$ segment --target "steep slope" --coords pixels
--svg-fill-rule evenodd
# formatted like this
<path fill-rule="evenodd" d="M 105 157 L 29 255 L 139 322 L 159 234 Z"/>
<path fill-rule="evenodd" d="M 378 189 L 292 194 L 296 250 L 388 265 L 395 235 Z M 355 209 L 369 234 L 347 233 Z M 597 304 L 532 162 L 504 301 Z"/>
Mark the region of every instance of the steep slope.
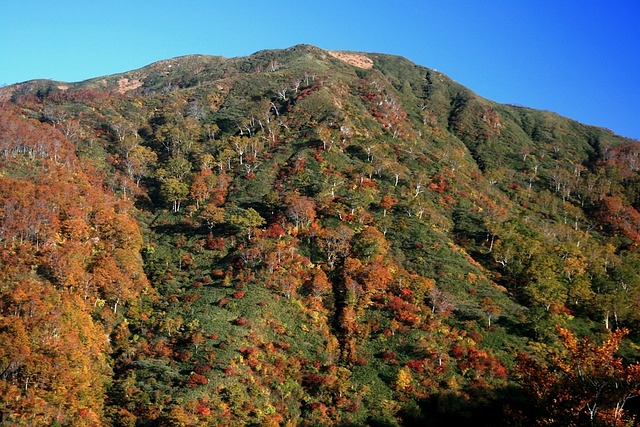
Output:
<path fill-rule="evenodd" d="M 496 416 L 509 425 L 587 416 L 585 402 L 599 404 L 602 422 L 628 394 L 637 393 L 633 363 L 637 357 L 635 332 L 601 384 L 608 397 L 590 393 L 588 377 L 580 392 L 561 386 L 528 396 L 533 363 L 516 356 L 517 352 L 537 356 L 536 372 L 553 371 L 558 355 L 575 350 L 566 328 L 596 340 L 638 325 L 638 212 L 638 142 L 543 111 L 498 104 L 482 98 L 438 72 L 390 55 L 327 51 L 303 44 L 289 49 L 261 51 L 244 58 L 189 56 L 159 62 L 138 70 L 72 84 L 36 81 L 1 89 L 3 179 L 43 185 L 43 180 L 25 171 L 46 161 L 79 180 L 78 167 L 101 185 L 105 198 L 118 206 L 115 218 L 84 212 L 85 239 L 117 239 L 110 246 L 80 255 L 46 248 L 66 247 L 65 228 L 44 238 L 30 226 L 20 229 L 10 208 L 29 219 L 31 204 L 52 203 L 38 194 L 18 204 L 16 195 L 7 190 L 2 212 L 3 272 L 14 263 L 43 266 L 31 271 L 39 285 L 78 299 L 80 290 L 62 264 L 50 264 L 49 249 L 61 260 L 82 259 L 79 275 L 85 284 L 106 283 L 84 299 L 87 313 L 112 339 L 98 351 L 112 362 L 99 368 L 110 384 L 90 407 L 96 417 L 115 425 L 255 424 L 330 425 L 385 425 L 472 420 L 479 425 L 495 425 Z M 23 403 L 32 397 L 22 384 L 34 376 L 14 367 L 15 353 L 1 353 L 2 385 L 16 398 L 3 400 L 0 409 L 9 422 L 36 416 L 36 410 Z M 3 289 L 3 334 L 13 340 L 18 334 L 7 325 L 25 315 L 12 287 Z M 133 221 L 139 224 L 144 243 L 127 244 L 119 234 L 139 232 L 108 228 Z M 56 141 L 70 153 L 38 155 L 41 141 Z M 129 278 L 104 282 L 105 257 L 109 266 Z M 108 283 L 130 283 L 120 300 Z M 142 255 L 144 279 L 134 253 L 118 259 L 121 249 Z M 31 261 L 7 258 L 27 247 Z M 17 139 L 15 129 L 26 126 L 39 129 Z M 64 424 L 75 412 L 68 408 L 58 421 Z M 34 337 L 41 333 L 36 323 L 25 334 Z M 49 265 L 58 265 L 59 277 L 51 274 Z"/>
<path fill-rule="evenodd" d="M 142 237 L 136 221 L 126 212 L 132 205 L 102 190 L 101 177 L 91 165 L 76 156 L 73 146 L 59 130 L 38 121 L 25 119 L 19 107 L 2 106 L 0 129 L 2 149 L 0 183 L 0 394 L 2 423 L 48 425 L 58 424 L 95 425 L 102 421 L 106 389 L 112 374 L 109 359 L 111 348 L 108 338 L 122 320 L 121 307 L 127 305 L 135 306 L 141 291 L 148 287 L 140 256 Z"/>

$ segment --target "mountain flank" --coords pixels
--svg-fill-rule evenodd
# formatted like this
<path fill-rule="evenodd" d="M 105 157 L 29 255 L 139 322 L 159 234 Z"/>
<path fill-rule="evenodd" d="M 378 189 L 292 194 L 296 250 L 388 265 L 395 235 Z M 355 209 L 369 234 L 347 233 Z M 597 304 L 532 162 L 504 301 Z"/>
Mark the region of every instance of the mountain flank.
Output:
<path fill-rule="evenodd" d="M 137 70 L 72 83 L 35 80 L 0 89 L 0 425 L 208 426 L 213 425 L 314 426 L 318 425 L 391 426 L 470 424 L 485 426 L 636 426 L 640 377 L 640 307 L 640 147 L 637 141 L 545 111 L 492 102 L 438 72 L 394 55 L 337 51 L 300 45 L 236 58 L 192 55 L 157 62 Z"/>

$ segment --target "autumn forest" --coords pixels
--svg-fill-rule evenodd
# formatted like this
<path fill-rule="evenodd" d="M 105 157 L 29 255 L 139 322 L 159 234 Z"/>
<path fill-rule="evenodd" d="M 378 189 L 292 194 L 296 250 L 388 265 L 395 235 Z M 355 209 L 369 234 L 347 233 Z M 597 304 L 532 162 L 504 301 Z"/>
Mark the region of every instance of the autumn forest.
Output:
<path fill-rule="evenodd" d="M 235 58 L 194 55 L 157 62 L 139 70 L 72 83 L 37 80 L 0 88 L 0 426 L 442 426 L 632 426 L 640 424 L 640 205 L 640 142 L 548 112 L 488 101 L 440 73 L 392 55 L 326 51 L 302 45 Z"/>

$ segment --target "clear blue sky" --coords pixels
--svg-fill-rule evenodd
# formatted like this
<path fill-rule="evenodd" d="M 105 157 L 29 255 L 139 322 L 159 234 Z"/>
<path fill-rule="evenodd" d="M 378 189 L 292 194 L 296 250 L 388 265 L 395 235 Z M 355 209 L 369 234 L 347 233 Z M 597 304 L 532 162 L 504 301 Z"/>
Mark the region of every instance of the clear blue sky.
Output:
<path fill-rule="evenodd" d="M 495 0 L 491 1 L 477 0 L 391 0 L 300 2 L 273 0 L 224 0 L 145 1 L 139 0 L 85 1 L 5 0 L 0 5 L 0 84 L 10 84 L 36 78 L 48 78 L 71 82 L 138 68 L 155 61 L 192 53 L 220 55 L 230 57 L 247 55 L 262 49 L 285 48 L 302 42 L 327 49 L 399 54 L 423 66 L 437 69 L 485 98 L 553 111 L 585 123 L 606 127 L 618 134 L 640 139 L 640 1 L 636 0 Z"/>

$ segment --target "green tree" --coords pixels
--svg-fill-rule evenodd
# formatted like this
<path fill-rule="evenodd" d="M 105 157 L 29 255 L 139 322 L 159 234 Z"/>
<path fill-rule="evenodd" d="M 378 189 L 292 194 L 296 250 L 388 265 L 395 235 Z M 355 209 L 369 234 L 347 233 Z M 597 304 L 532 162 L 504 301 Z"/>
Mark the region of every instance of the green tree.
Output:
<path fill-rule="evenodd" d="M 147 147 L 138 145 L 128 152 L 124 162 L 125 167 L 130 179 L 135 180 L 137 186 L 139 186 L 141 179 L 149 173 L 149 169 L 157 162 L 157 154 Z"/>
<path fill-rule="evenodd" d="M 190 174 L 192 167 L 191 163 L 187 159 L 182 156 L 178 155 L 179 156 L 172 156 L 164 163 L 163 167 L 158 169 L 157 174 L 160 179 L 174 178 L 182 180 L 186 178 Z"/>
<path fill-rule="evenodd" d="M 556 255 L 552 253 L 543 253 L 533 257 L 532 261 L 527 271 L 527 276 L 531 279 L 525 288 L 525 293 L 532 303 L 538 305 L 542 305 L 547 312 L 552 308 L 558 308 L 563 307 L 567 296 L 567 290 L 565 285 L 561 280 L 561 267 L 558 259 Z"/>
<path fill-rule="evenodd" d="M 211 229 L 218 224 L 224 223 L 225 219 L 225 209 L 221 207 L 218 207 L 212 204 L 207 204 L 200 210 L 199 216 L 207 225 L 209 229 Z"/>
<path fill-rule="evenodd" d="M 173 212 L 177 212 L 180 211 L 181 203 L 187 200 L 189 192 L 189 186 L 184 182 L 176 178 L 170 177 L 165 180 L 161 184 L 160 193 L 163 200 L 171 204 Z"/>
<path fill-rule="evenodd" d="M 254 227 L 255 228 L 265 224 L 265 221 L 255 209 L 251 208 L 246 209 L 236 208 L 235 209 L 228 211 L 228 223 L 240 229 L 241 233 L 246 234 L 248 241 L 252 239 Z"/>
<path fill-rule="evenodd" d="M 389 244 L 382 233 L 375 226 L 366 226 L 361 232 L 354 236 L 352 249 L 355 255 L 359 257 L 362 261 L 366 262 L 376 256 L 384 257 L 387 253 L 389 246 Z"/>

